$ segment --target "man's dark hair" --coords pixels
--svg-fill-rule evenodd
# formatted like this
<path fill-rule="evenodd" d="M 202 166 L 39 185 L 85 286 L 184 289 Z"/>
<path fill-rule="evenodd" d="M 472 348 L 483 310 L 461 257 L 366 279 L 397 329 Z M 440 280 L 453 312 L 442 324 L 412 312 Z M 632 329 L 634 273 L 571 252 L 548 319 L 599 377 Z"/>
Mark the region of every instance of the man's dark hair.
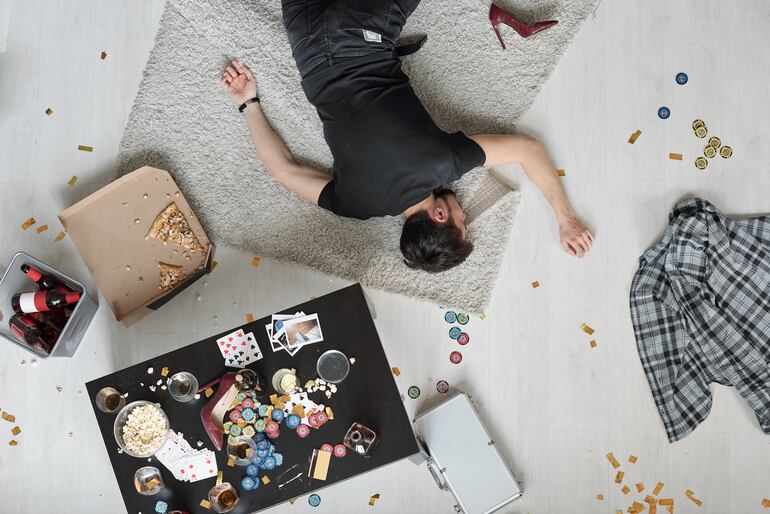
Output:
<path fill-rule="evenodd" d="M 431 219 L 427 211 L 423 210 L 407 218 L 403 226 L 400 242 L 400 248 L 407 266 L 433 273 L 445 271 L 464 262 L 473 250 L 473 244 L 464 238 L 461 231 L 453 222 L 451 216 L 445 223 L 438 223 Z M 450 190 L 441 190 L 433 192 L 437 198 L 455 194 Z"/>

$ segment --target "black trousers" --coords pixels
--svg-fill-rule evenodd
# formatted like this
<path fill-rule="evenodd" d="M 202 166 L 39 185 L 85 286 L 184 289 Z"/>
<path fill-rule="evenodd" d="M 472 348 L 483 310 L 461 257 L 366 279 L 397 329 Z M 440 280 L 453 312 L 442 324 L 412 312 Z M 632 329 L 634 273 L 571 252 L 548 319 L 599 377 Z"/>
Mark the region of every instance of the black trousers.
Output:
<path fill-rule="evenodd" d="M 335 61 L 366 55 L 374 52 L 393 49 L 408 18 L 418 5 L 420 0 L 282 0 L 283 20 L 296 64 L 303 77 L 322 64 L 334 65 Z"/>

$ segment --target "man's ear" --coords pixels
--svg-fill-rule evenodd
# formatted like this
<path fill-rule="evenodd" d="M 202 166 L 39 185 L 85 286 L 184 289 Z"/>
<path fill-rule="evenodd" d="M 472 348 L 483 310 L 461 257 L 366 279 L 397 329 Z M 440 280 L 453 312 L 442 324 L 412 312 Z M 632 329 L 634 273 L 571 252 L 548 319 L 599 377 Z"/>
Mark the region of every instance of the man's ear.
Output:
<path fill-rule="evenodd" d="M 449 218 L 449 211 L 447 206 L 445 202 L 436 202 L 434 206 L 429 210 L 429 215 L 431 219 L 435 222 L 440 223 L 445 223 Z"/>

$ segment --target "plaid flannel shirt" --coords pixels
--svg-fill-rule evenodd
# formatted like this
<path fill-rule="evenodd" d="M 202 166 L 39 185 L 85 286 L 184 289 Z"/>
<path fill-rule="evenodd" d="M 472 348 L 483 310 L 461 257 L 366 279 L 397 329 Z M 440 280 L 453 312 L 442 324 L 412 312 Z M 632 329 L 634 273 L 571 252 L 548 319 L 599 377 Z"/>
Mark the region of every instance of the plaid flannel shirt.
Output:
<path fill-rule="evenodd" d="M 640 358 L 652 393 L 670 442 L 682 439 L 697 427 L 709 414 L 712 402 L 710 383 L 714 382 L 735 387 L 754 412 L 762 430 L 770 434 L 770 216 L 739 220 L 728 218 L 710 203 L 700 199 L 688 199 L 678 203 L 670 214 L 664 239 L 641 256 L 639 268 L 632 283 L 630 296 L 631 314 Z"/>

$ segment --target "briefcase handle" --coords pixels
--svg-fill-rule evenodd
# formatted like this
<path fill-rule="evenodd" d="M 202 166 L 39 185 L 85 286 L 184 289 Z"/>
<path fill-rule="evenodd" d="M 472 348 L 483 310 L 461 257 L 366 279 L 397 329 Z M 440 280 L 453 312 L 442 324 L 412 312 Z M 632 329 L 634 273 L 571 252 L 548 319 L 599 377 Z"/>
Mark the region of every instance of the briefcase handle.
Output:
<path fill-rule="evenodd" d="M 441 471 L 436 471 L 435 466 L 433 459 L 429 459 L 426 464 L 430 473 L 433 477 L 436 483 L 440 490 L 448 490 L 446 482 L 440 475 Z"/>

